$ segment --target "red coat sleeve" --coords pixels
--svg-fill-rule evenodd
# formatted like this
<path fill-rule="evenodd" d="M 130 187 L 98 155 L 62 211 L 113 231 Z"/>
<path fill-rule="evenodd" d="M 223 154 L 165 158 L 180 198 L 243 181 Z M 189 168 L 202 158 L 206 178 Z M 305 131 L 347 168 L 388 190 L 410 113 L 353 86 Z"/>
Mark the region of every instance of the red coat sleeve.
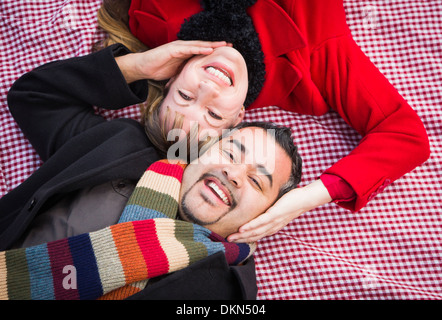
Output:
<path fill-rule="evenodd" d="M 351 201 L 355 199 L 355 193 L 351 186 L 347 183 L 341 178 L 337 176 L 329 174 L 321 174 L 320 178 L 330 195 L 334 202 Z"/>
<path fill-rule="evenodd" d="M 340 205 L 354 211 L 361 209 L 378 193 L 382 191 L 386 186 L 424 162 L 429 156 L 429 144 L 426 131 L 419 117 L 388 81 L 370 61 L 359 48 L 350 35 L 345 35 L 327 40 L 312 50 L 310 68 L 312 80 L 316 85 L 327 103 L 332 109 L 339 113 L 342 118 L 362 136 L 361 142 L 350 154 L 339 161 L 325 172 L 340 177 L 348 183 L 356 193 L 356 197 L 353 201 L 340 203 Z"/>

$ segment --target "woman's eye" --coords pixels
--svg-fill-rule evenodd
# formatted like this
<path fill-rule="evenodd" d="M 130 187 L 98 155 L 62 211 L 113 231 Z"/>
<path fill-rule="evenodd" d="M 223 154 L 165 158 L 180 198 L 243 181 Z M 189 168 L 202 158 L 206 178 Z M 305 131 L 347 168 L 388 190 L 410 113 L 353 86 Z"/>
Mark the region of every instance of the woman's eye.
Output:
<path fill-rule="evenodd" d="M 179 90 L 178 92 L 181 97 L 185 100 L 188 101 L 192 100 L 192 98 L 187 95 L 186 94 Z"/>
<path fill-rule="evenodd" d="M 208 113 L 211 117 L 217 120 L 222 120 L 222 117 L 209 110 Z"/>

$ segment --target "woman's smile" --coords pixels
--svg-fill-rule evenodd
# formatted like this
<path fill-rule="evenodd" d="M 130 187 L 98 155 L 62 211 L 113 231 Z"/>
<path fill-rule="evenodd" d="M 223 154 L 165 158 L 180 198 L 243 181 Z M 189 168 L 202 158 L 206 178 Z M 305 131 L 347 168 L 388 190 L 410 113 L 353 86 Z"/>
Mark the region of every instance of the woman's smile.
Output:
<path fill-rule="evenodd" d="M 190 128 L 189 123 L 198 123 L 200 130 L 211 129 L 218 131 L 232 127 L 241 122 L 244 116 L 244 110 L 243 106 L 248 92 L 248 77 L 247 66 L 243 57 L 235 48 L 227 47 L 216 48 L 210 55 L 197 55 L 189 60 L 178 75 L 171 79 L 167 85 L 168 92 L 161 106 L 160 121 L 165 121 L 166 109 L 171 113 L 170 123 L 166 123 L 166 131 L 172 129 L 173 120 L 177 114 L 182 116 L 184 120 L 182 128 L 187 134 Z"/>
<path fill-rule="evenodd" d="M 229 86 L 234 86 L 234 73 L 226 66 L 222 64 L 218 63 L 217 63 L 212 64 L 207 66 L 204 66 L 204 70 L 212 76 L 222 81 L 221 85 L 222 84 Z"/>

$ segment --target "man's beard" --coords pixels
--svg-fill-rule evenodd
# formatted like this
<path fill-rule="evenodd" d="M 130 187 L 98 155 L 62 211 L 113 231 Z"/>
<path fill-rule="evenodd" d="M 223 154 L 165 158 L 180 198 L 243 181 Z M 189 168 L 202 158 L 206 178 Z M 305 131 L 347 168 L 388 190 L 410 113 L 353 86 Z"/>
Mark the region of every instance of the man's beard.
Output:
<path fill-rule="evenodd" d="M 216 223 L 220 220 L 226 215 L 236 208 L 237 204 L 229 188 L 216 176 L 212 174 L 205 173 L 195 182 L 193 186 L 186 191 L 183 195 L 181 199 L 180 208 L 181 214 L 185 217 L 187 221 L 203 226 L 207 226 Z M 229 192 L 231 196 L 232 202 L 227 211 L 219 216 L 213 221 L 203 221 L 197 218 L 193 213 L 191 209 L 187 206 L 186 201 L 188 194 L 196 184 L 202 181 L 207 178 L 211 178 L 212 177 L 216 178 Z M 201 195 L 206 202 L 211 202 L 203 195 Z"/>

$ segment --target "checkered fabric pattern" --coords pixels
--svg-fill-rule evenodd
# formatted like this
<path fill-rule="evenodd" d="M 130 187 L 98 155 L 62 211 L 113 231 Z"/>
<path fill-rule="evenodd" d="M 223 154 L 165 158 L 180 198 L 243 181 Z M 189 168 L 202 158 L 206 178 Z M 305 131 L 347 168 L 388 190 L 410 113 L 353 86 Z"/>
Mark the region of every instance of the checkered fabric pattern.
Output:
<path fill-rule="evenodd" d="M 351 213 L 332 203 L 307 213 L 295 220 L 278 233 L 261 241 L 255 255 L 258 286 L 258 299 L 442 299 L 442 294 L 442 104 L 442 4 L 441 0 L 414 1 L 344 0 L 347 20 L 356 42 L 420 115 L 430 137 L 432 155 L 426 163 L 392 184 L 358 213 Z M 104 36 L 96 27 L 96 13 L 101 1 L 64 0 L 24 1 L 2 0 L 0 6 L 0 197 L 17 186 L 42 163 L 20 131 L 7 109 L 6 96 L 11 85 L 22 74 L 46 62 L 89 53 L 93 44 Z M 304 173 L 301 186 L 312 182 L 327 168 L 351 151 L 361 138 L 335 113 L 314 117 L 288 113 L 275 107 L 249 111 L 245 120 L 264 120 L 290 126 L 304 161 Z M 96 111 L 109 119 L 119 117 L 138 118 L 136 106 L 118 111 Z"/>

